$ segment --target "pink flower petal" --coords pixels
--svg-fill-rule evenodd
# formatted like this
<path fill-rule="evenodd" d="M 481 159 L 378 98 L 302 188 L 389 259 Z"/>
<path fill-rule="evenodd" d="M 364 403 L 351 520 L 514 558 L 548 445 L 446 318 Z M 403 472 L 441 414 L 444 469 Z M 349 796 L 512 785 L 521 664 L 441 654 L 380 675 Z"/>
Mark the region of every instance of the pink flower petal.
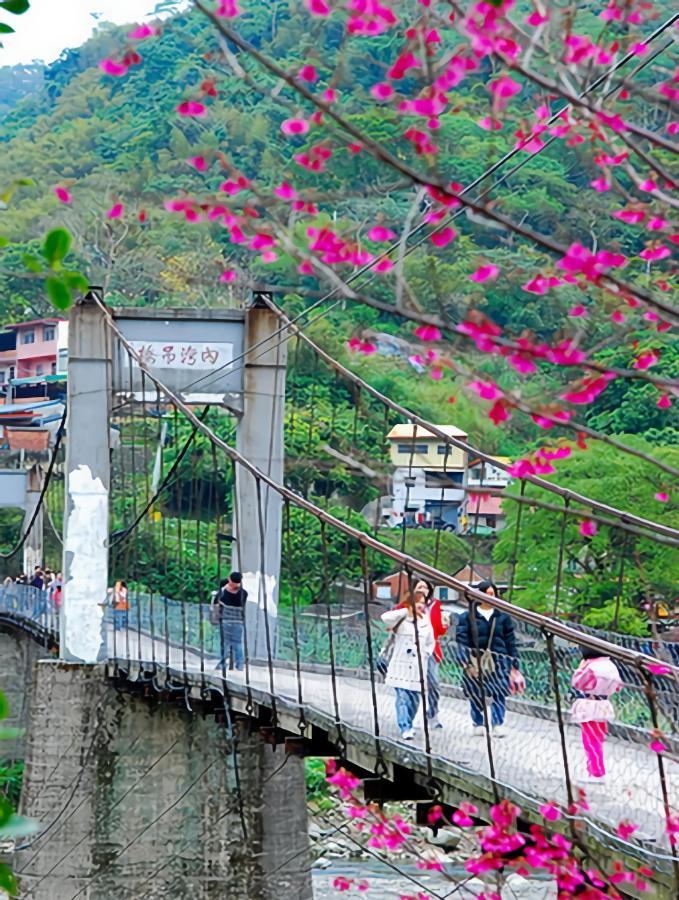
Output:
<path fill-rule="evenodd" d="M 590 537 L 596 535 L 598 530 L 598 526 L 596 522 L 592 520 L 588 519 L 584 519 L 579 526 L 579 530 L 580 534 L 586 537 Z"/>
<path fill-rule="evenodd" d="M 551 821 L 557 821 L 561 816 L 561 812 L 558 806 L 552 803 L 548 803 L 540 805 L 539 810 L 544 819 Z"/>
<path fill-rule="evenodd" d="M 124 209 L 123 204 L 118 202 L 113 205 L 108 211 L 106 215 L 108 219 L 116 219 L 121 217 L 123 213 Z"/>
<path fill-rule="evenodd" d="M 110 58 L 106 58 L 99 62 L 99 67 L 103 73 L 116 77 L 124 76 L 128 70 L 128 65 L 123 62 L 118 62 Z"/>
<path fill-rule="evenodd" d="M 451 227 L 447 227 L 439 231 L 432 233 L 429 237 L 432 244 L 437 247 L 445 247 L 456 238 L 457 234 Z"/>
<path fill-rule="evenodd" d="M 421 325 L 415 329 L 414 333 L 421 341 L 429 342 L 440 341 L 442 338 L 441 330 L 437 327 L 432 325 Z"/>
<path fill-rule="evenodd" d="M 127 37 L 132 40 L 143 40 L 156 35 L 160 34 L 160 29 L 145 23 L 137 26 L 129 32 L 128 31 Z"/>
<path fill-rule="evenodd" d="M 284 121 L 281 125 L 281 131 L 287 135 L 302 135 L 308 133 L 310 126 L 308 121 L 302 118 L 292 118 Z"/>
<path fill-rule="evenodd" d="M 207 110 L 204 104 L 198 101 L 184 101 L 177 106 L 176 110 L 180 116 L 185 117 L 201 118 L 206 115 Z"/>
<path fill-rule="evenodd" d="M 237 279 L 237 272 L 233 269 L 226 269 L 220 276 L 220 282 L 227 283 L 235 282 Z"/>
<path fill-rule="evenodd" d="M 659 754 L 663 753 L 667 751 L 667 747 L 663 744 L 661 740 L 656 739 L 649 744 L 649 748 L 654 752 Z"/>
<path fill-rule="evenodd" d="M 206 158 L 203 156 L 197 155 L 199 156 L 194 156 L 187 159 L 187 163 L 200 172 L 204 172 L 207 170 L 208 166 Z"/>
<path fill-rule="evenodd" d="M 368 239 L 377 242 L 384 242 L 396 239 L 397 236 L 395 232 L 381 225 L 371 227 L 367 234 Z"/>
<path fill-rule="evenodd" d="M 53 190 L 59 201 L 67 205 L 72 203 L 72 197 L 69 191 L 64 187 L 60 186 L 56 186 Z"/>
<path fill-rule="evenodd" d="M 468 279 L 478 283 L 482 283 L 489 280 L 495 280 L 498 276 L 500 271 L 497 265 L 490 264 L 478 267 L 469 277 Z"/>
<path fill-rule="evenodd" d="M 318 80 L 319 76 L 317 71 L 313 65 L 305 64 L 300 70 L 298 74 L 298 78 L 303 81 L 313 84 Z"/>
<path fill-rule="evenodd" d="M 668 502 L 670 498 L 668 493 L 664 492 L 658 492 L 654 494 L 654 499 L 658 501 L 663 503 Z"/>

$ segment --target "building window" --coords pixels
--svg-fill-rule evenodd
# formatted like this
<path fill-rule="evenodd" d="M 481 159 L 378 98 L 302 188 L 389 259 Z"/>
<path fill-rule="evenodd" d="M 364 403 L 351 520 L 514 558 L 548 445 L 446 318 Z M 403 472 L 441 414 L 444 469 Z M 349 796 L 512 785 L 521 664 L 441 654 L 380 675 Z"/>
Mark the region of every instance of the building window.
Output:
<path fill-rule="evenodd" d="M 56 330 L 54 326 L 45 326 L 43 329 L 43 337 L 44 341 L 54 341 L 56 336 Z"/>
<path fill-rule="evenodd" d="M 21 344 L 33 344 L 35 341 L 35 331 L 27 331 L 22 334 L 21 339 Z"/>
<path fill-rule="evenodd" d="M 448 587 L 439 587 L 439 600 L 444 601 L 448 601 L 449 597 L 449 591 Z"/>
<path fill-rule="evenodd" d="M 53 375 L 57 374 L 57 363 L 52 361 L 51 366 L 51 374 Z"/>
<path fill-rule="evenodd" d="M 0 370 L 0 383 L 4 384 L 6 380 L 6 374 L 5 370 Z"/>
<path fill-rule="evenodd" d="M 10 381 L 14 379 L 15 375 L 15 367 L 10 365 L 9 370 L 9 375 L 8 380 Z"/>
<path fill-rule="evenodd" d="M 475 466 L 470 471 L 470 475 L 473 480 L 480 481 L 482 478 L 482 466 Z"/>
<path fill-rule="evenodd" d="M 446 444 L 438 444 L 437 451 L 438 455 L 444 456 L 446 455 L 450 456 L 454 452 L 454 448 L 450 445 Z"/>
<path fill-rule="evenodd" d="M 428 448 L 427 444 L 397 444 L 397 450 L 399 454 L 425 454 L 428 452 Z"/>
<path fill-rule="evenodd" d="M 35 376 L 39 376 L 43 375 L 44 370 L 42 364 L 37 364 L 35 368 Z"/>

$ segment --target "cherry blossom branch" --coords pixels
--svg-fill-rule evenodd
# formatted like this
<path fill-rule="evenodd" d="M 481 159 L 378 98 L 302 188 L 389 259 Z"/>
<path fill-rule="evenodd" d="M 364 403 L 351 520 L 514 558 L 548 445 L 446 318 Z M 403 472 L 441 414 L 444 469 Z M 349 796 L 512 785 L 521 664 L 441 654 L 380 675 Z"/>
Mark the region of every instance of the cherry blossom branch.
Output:
<path fill-rule="evenodd" d="M 413 311 L 403 307 L 398 308 L 393 304 L 352 289 L 348 283 L 344 281 L 343 297 L 419 325 L 455 332 L 455 336 L 471 340 L 467 334 L 458 330 L 461 323 L 453 321 L 445 317 Z M 617 377 L 643 381 L 653 385 L 659 389 L 667 390 L 679 396 L 679 379 L 674 379 L 651 375 L 646 371 L 639 369 L 630 369 L 607 365 L 588 359 L 578 362 L 567 360 L 558 364 L 559 368 L 575 368 L 584 369 L 602 374 L 613 374 Z M 271 284 L 252 280 L 248 285 L 251 289 L 279 294 L 294 294 L 311 299 L 325 297 L 324 292 L 311 290 L 295 285 Z M 509 350 L 538 359 L 543 359 L 528 346 L 498 335 L 492 337 L 492 342 Z"/>
<path fill-rule="evenodd" d="M 496 212 L 487 206 L 450 189 L 448 185 L 432 181 L 401 160 L 334 110 L 331 105 L 315 95 L 307 86 L 277 63 L 261 52 L 224 22 L 213 12 L 205 7 L 200 0 L 194 0 L 195 5 L 225 37 L 254 59 L 265 69 L 283 80 L 301 96 L 330 118 L 357 142 L 370 152 L 374 158 L 385 163 L 416 184 L 426 188 L 435 188 L 447 203 L 459 204 L 479 215 L 549 251 L 564 257 L 568 257 L 568 248 L 551 238 Z M 631 286 L 607 272 L 597 275 L 597 283 L 608 287 L 612 293 L 632 297 L 641 303 L 660 311 L 665 319 L 679 325 L 679 310 L 637 286 Z"/>

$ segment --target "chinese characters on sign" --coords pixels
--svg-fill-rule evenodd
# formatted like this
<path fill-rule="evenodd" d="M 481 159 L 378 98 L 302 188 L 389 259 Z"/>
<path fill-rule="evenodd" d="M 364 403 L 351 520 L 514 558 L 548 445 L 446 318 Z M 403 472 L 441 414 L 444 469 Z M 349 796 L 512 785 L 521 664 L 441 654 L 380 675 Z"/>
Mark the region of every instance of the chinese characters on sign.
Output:
<path fill-rule="evenodd" d="M 233 358 L 233 344 L 227 343 L 178 342 L 174 343 L 159 341 L 146 342 L 132 341 L 131 345 L 145 366 L 156 369 L 191 370 L 204 370 L 228 368 Z"/>

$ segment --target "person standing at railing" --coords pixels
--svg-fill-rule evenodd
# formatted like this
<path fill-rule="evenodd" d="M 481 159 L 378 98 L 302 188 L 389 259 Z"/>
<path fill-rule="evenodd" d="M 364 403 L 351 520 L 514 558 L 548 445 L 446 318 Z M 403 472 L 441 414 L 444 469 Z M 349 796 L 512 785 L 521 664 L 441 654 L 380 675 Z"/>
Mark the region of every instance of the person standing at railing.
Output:
<path fill-rule="evenodd" d="M 129 605 L 128 588 L 127 583 L 123 580 L 118 580 L 112 589 L 109 588 L 110 602 L 113 612 L 114 631 L 122 630 L 127 627 L 128 621 Z"/>
<path fill-rule="evenodd" d="M 441 602 L 434 595 L 434 586 L 422 578 L 415 583 L 414 592 L 416 598 L 424 597 L 427 611 L 432 627 L 435 642 L 433 652 L 428 656 L 427 675 L 427 716 L 430 728 L 441 729 L 443 726 L 438 717 L 440 693 L 439 667 L 442 660 L 442 652 L 439 640 L 448 632 L 450 622 L 449 618 L 442 608 Z"/>
<path fill-rule="evenodd" d="M 428 659 L 434 651 L 435 639 L 423 594 L 407 594 L 398 607 L 382 614 L 381 618 L 390 630 L 393 644 L 384 684 L 396 688 L 396 720 L 403 740 L 412 740 L 415 735 L 413 725 L 422 697 L 422 685 L 427 690 Z"/>
<path fill-rule="evenodd" d="M 462 681 L 464 694 L 470 700 L 470 710 L 474 734 L 480 736 L 484 734 L 484 706 L 488 700 L 491 705 L 491 726 L 495 737 L 506 737 L 504 724 L 506 712 L 506 699 L 510 692 L 523 690 L 525 683 L 521 674 L 514 624 L 510 616 L 483 602 L 472 604 L 472 610 L 464 613 L 459 617 L 456 632 L 458 647 L 458 659 L 462 667 L 463 676 Z M 498 596 L 497 588 L 491 581 L 485 581 L 475 586 L 477 590 L 491 597 Z"/>
<path fill-rule="evenodd" d="M 581 736 L 586 757 L 587 775 L 578 780 L 582 783 L 605 783 L 604 745 L 608 729 L 608 723 L 614 719 L 614 711 L 610 697 L 621 689 L 622 684 L 619 672 L 614 662 L 608 657 L 588 648 L 582 648 L 583 659 L 573 675 L 571 682 L 574 689 L 583 695 L 573 703 L 571 710 L 571 720 L 581 726 Z"/>
<path fill-rule="evenodd" d="M 213 605 L 216 612 L 216 620 L 219 624 L 220 632 L 221 657 L 215 668 L 224 669 L 228 666 L 230 658 L 236 671 L 242 671 L 244 667 L 244 612 L 248 594 L 242 585 L 242 574 L 234 570 L 222 584 Z"/>
<path fill-rule="evenodd" d="M 46 576 L 41 566 L 36 566 L 32 577 L 29 584 L 33 591 L 33 603 L 32 618 L 37 621 L 47 614 L 47 610 L 48 598 L 46 590 Z"/>

